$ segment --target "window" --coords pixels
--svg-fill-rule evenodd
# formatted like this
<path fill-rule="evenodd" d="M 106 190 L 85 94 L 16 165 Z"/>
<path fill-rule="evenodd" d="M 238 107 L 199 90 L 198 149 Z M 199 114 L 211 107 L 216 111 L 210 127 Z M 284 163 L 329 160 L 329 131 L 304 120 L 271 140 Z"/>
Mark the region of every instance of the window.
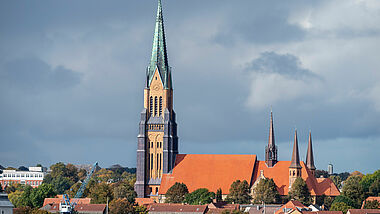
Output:
<path fill-rule="evenodd" d="M 157 109 L 158 111 L 157 106 L 158 99 L 157 101 L 157 96 L 155 97 L 154 110 L 154 114 L 156 117 L 157 114 Z"/>
<path fill-rule="evenodd" d="M 150 160 L 151 164 L 151 167 L 149 168 L 153 169 L 153 154 L 151 154 L 151 162 Z"/>
<path fill-rule="evenodd" d="M 159 116 L 163 115 L 162 114 L 162 98 L 160 95 L 159 102 Z"/>
<path fill-rule="evenodd" d="M 157 144 L 157 148 L 159 148 L 159 142 L 155 143 Z"/>
<path fill-rule="evenodd" d="M 159 154 L 156 154 L 157 159 L 156 160 L 156 164 L 157 164 L 156 168 L 158 171 L 159 166 L 158 168 L 159 164 Z"/>
<path fill-rule="evenodd" d="M 151 95 L 150 100 L 150 110 L 149 110 L 151 115 L 153 115 L 153 98 Z"/>
<path fill-rule="evenodd" d="M 158 194 L 158 187 L 156 187 L 156 194 Z"/>

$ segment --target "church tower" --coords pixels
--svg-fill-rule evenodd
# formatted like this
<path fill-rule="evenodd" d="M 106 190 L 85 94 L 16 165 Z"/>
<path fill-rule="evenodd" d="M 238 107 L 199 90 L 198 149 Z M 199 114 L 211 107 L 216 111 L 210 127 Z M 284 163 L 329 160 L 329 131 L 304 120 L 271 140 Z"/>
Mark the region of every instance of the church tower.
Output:
<path fill-rule="evenodd" d="M 168 64 L 162 9 L 161 0 L 158 0 L 158 5 L 151 59 L 146 71 L 146 85 L 144 91 L 144 108 L 141 114 L 141 119 L 139 125 L 138 143 L 137 152 L 137 168 L 135 190 L 138 198 L 149 197 L 153 197 L 158 196 L 158 191 L 160 186 L 162 174 L 167 173 L 174 167 L 175 158 L 178 153 L 178 148 L 177 125 L 175 121 L 175 113 L 173 109 L 173 92 L 171 74 L 171 69 Z"/>
<path fill-rule="evenodd" d="M 289 190 L 297 177 L 301 177 L 301 168 L 298 148 L 298 143 L 297 130 L 295 130 L 294 142 L 292 156 L 291 163 L 289 167 Z"/>
<path fill-rule="evenodd" d="M 273 115 L 271 110 L 270 123 L 269 134 L 268 143 L 268 144 L 265 149 L 265 161 L 268 167 L 273 167 L 277 162 L 278 161 L 277 156 L 277 148 L 275 144 L 274 134 L 273 121 Z"/>
<path fill-rule="evenodd" d="M 313 155 L 312 142 L 311 132 L 310 130 L 309 135 L 308 146 L 306 158 L 306 166 L 311 172 L 313 176 L 315 176 L 315 172 L 316 168 L 314 164 L 314 159 Z"/>

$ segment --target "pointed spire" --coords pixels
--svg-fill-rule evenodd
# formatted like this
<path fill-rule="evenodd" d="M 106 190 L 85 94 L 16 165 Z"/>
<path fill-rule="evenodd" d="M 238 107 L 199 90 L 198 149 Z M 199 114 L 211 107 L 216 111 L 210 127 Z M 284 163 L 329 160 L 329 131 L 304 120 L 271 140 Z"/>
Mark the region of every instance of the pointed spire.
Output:
<path fill-rule="evenodd" d="M 314 159 L 313 154 L 312 143 L 311 130 L 309 133 L 308 150 L 307 148 L 306 164 L 307 168 L 312 169 L 310 170 L 315 170 L 316 168 L 314 164 Z"/>
<path fill-rule="evenodd" d="M 298 143 L 297 130 L 295 130 L 294 142 L 293 149 L 292 157 L 291 162 L 290 168 L 301 168 L 299 154 L 298 147 Z"/>
<path fill-rule="evenodd" d="M 269 137 L 268 140 L 268 147 L 270 148 L 274 146 L 275 146 L 274 132 L 273 123 L 273 115 L 272 110 L 271 108 L 270 123 Z"/>
<path fill-rule="evenodd" d="M 162 8 L 161 0 L 158 0 L 157 16 L 156 18 L 155 31 L 153 41 L 152 53 L 150 63 L 147 69 L 147 86 L 149 88 L 155 72 L 157 68 L 165 88 L 171 88 L 171 84 L 170 69 L 168 63 L 168 59 L 167 55 L 165 35 L 164 28 Z"/>

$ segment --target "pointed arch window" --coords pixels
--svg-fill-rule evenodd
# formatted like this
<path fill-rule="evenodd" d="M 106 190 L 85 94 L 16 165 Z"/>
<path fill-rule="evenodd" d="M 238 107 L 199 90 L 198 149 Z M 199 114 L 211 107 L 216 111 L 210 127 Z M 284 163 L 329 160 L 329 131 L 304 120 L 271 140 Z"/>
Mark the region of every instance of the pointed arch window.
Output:
<path fill-rule="evenodd" d="M 163 115 L 162 114 L 162 98 L 160 95 L 159 102 L 159 116 Z"/>
<path fill-rule="evenodd" d="M 156 95 L 155 97 L 154 110 L 154 115 L 157 116 L 157 112 L 158 108 L 157 109 L 158 105 L 157 107 L 158 102 L 157 104 L 158 100 Z"/>
<path fill-rule="evenodd" d="M 153 154 L 151 154 L 151 158 L 150 162 L 151 164 L 150 168 L 152 171 L 153 167 Z"/>
<path fill-rule="evenodd" d="M 158 168 L 159 164 L 159 154 L 157 154 L 156 157 L 157 157 L 156 160 L 156 168 L 158 171 L 159 166 Z"/>
<path fill-rule="evenodd" d="M 149 110 L 151 115 L 153 115 L 153 98 L 154 97 L 150 96 L 150 109 Z"/>

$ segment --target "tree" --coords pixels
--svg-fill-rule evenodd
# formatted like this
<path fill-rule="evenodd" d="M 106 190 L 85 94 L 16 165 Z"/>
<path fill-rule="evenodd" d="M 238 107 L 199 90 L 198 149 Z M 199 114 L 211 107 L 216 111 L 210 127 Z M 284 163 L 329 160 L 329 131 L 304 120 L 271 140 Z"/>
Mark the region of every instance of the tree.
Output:
<path fill-rule="evenodd" d="M 257 185 L 254 190 L 254 199 L 255 203 L 264 203 L 268 204 L 277 203 L 280 201 L 280 196 L 275 183 L 273 179 L 265 178 L 263 179 L 261 179 Z"/>
<path fill-rule="evenodd" d="M 380 207 L 380 203 L 376 200 L 368 200 L 370 201 L 366 201 L 364 207 L 364 209 L 379 209 Z"/>
<path fill-rule="evenodd" d="M 82 170 L 81 168 L 78 172 L 78 176 L 79 180 L 83 180 L 82 181 L 86 178 L 87 174 L 87 171 L 86 170 L 82 168 Z"/>
<path fill-rule="evenodd" d="M 49 184 L 45 184 L 43 183 L 37 188 L 33 189 L 32 193 L 31 191 L 30 199 L 32 203 L 33 207 L 41 207 L 43 204 L 45 198 L 48 198 L 56 196 L 55 191 L 54 193 L 53 185 Z"/>
<path fill-rule="evenodd" d="M 357 207 L 357 206 L 356 202 L 349 198 L 345 196 L 341 195 L 339 196 L 338 196 L 334 199 L 333 203 L 342 202 L 348 205 L 349 206 L 353 207 Z"/>
<path fill-rule="evenodd" d="M 127 182 L 119 182 L 113 185 L 113 195 L 115 199 L 118 198 L 123 198 L 127 199 L 130 203 L 135 203 L 135 198 L 137 197 L 137 193 L 134 191 L 134 187 L 132 186 Z"/>
<path fill-rule="evenodd" d="M 74 184 L 73 181 L 66 177 L 59 176 L 59 177 L 54 178 L 50 181 L 52 182 L 46 182 L 48 185 L 49 183 L 53 185 L 54 191 L 58 194 L 62 194 L 67 190 Z"/>
<path fill-rule="evenodd" d="M 165 195 L 166 197 L 166 203 L 181 203 L 184 201 L 185 197 L 185 195 L 189 193 L 187 186 L 183 183 L 176 182 L 173 186 L 168 189 Z"/>
<path fill-rule="evenodd" d="M 250 192 L 248 183 L 245 179 L 244 181 L 236 180 L 236 181 L 232 183 L 229 192 L 230 190 L 230 192 L 227 197 L 227 201 L 232 202 L 238 204 L 246 204 L 250 203 L 251 199 L 252 199 L 249 193 Z"/>
<path fill-rule="evenodd" d="M 375 181 L 378 180 L 380 181 L 380 170 L 376 170 L 373 174 L 368 174 L 364 176 L 363 177 L 360 182 L 361 186 L 362 184 L 363 191 L 369 195 L 373 196 L 377 196 L 377 194 L 375 194 L 379 192 L 375 191 L 376 193 L 371 192 L 370 189 L 370 188 Z"/>
<path fill-rule="evenodd" d="M 342 180 L 341 177 L 340 177 L 336 175 L 332 175 L 331 177 L 330 175 L 330 178 L 336 186 L 339 190 L 341 188 L 341 184 Z"/>
<path fill-rule="evenodd" d="M 133 206 L 134 204 L 129 202 L 127 199 L 123 198 L 119 198 L 119 199 L 112 200 L 109 207 L 110 211 L 110 213 L 117 214 L 122 214 L 137 213 L 135 210 L 134 206 Z"/>
<path fill-rule="evenodd" d="M 316 170 L 315 173 L 315 177 L 317 178 L 322 177 L 327 178 L 329 175 L 327 171 L 323 170 Z"/>
<path fill-rule="evenodd" d="M 110 202 L 113 198 L 113 196 L 112 191 L 109 185 L 104 182 L 102 183 L 100 183 L 90 188 L 89 193 L 89 197 L 92 198 L 91 203 L 94 204 L 105 204 L 107 201 L 107 197 Z"/>
<path fill-rule="evenodd" d="M 74 165 L 69 163 L 69 164 L 66 165 L 66 173 L 65 177 L 67 177 L 75 183 L 79 180 L 78 174 L 78 170 Z"/>
<path fill-rule="evenodd" d="M 93 175 L 95 179 L 99 182 L 108 182 L 112 180 L 115 176 L 115 173 L 113 171 L 109 170 L 103 168 L 98 171 Z"/>
<path fill-rule="evenodd" d="M 23 192 L 19 190 L 16 190 L 16 191 L 9 194 L 8 197 L 9 199 L 15 207 L 16 208 L 18 208 L 22 206 L 21 199 Z"/>
<path fill-rule="evenodd" d="M 223 201 L 222 196 L 222 189 L 220 188 L 218 189 L 217 190 L 216 197 L 216 201 L 219 202 Z"/>
<path fill-rule="evenodd" d="M 311 196 L 308 187 L 306 183 L 301 177 L 297 177 L 290 189 L 289 194 L 289 198 L 297 200 L 303 204 L 307 205 L 311 203 Z"/>
<path fill-rule="evenodd" d="M 357 175 L 351 175 L 344 183 L 344 185 L 342 189 L 342 195 L 347 197 L 354 201 L 355 203 L 355 208 L 360 208 L 360 205 L 361 203 L 364 199 L 364 194 L 363 189 L 361 184 L 360 186 L 361 177 Z"/>
<path fill-rule="evenodd" d="M 32 191 L 33 193 L 33 188 L 31 186 L 27 185 L 24 189 L 24 191 L 22 193 L 20 200 L 20 206 L 23 207 L 33 207 L 33 203 L 31 199 Z"/>
<path fill-rule="evenodd" d="M 369 194 L 373 196 L 380 196 L 380 179 L 376 179 L 371 185 L 369 189 Z"/>
<path fill-rule="evenodd" d="M 185 203 L 187 203 L 193 205 L 202 205 L 211 203 L 212 201 L 215 197 L 215 193 L 213 192 L 209 192 L 209 190 L 205 188 L 200 188 L 186 195 L 185 196 Z"/>
<path fill-rule="evenodd" d="M 139 214 L 148 214 L 148 212 L 147 207 L 143 206 L 135 206 L 135 212 Z"/>
<path fill-rule="evenodd" d="M 348 209 L 352 209 L 354 208 L 348 205 L 343 202 L 334 202 L 331 207 L 330 210 L 331 211 L 342 211 L 343 213 L 347 213 Z"/>
<path fill-rule="evenodd" d="M 330 209 L 332 204 L 334 200 L 332 197 L 328 196 L 329 197 L 325 197 L 323 202 L 323 206 L 324 205 L 326 209 Z"/>

